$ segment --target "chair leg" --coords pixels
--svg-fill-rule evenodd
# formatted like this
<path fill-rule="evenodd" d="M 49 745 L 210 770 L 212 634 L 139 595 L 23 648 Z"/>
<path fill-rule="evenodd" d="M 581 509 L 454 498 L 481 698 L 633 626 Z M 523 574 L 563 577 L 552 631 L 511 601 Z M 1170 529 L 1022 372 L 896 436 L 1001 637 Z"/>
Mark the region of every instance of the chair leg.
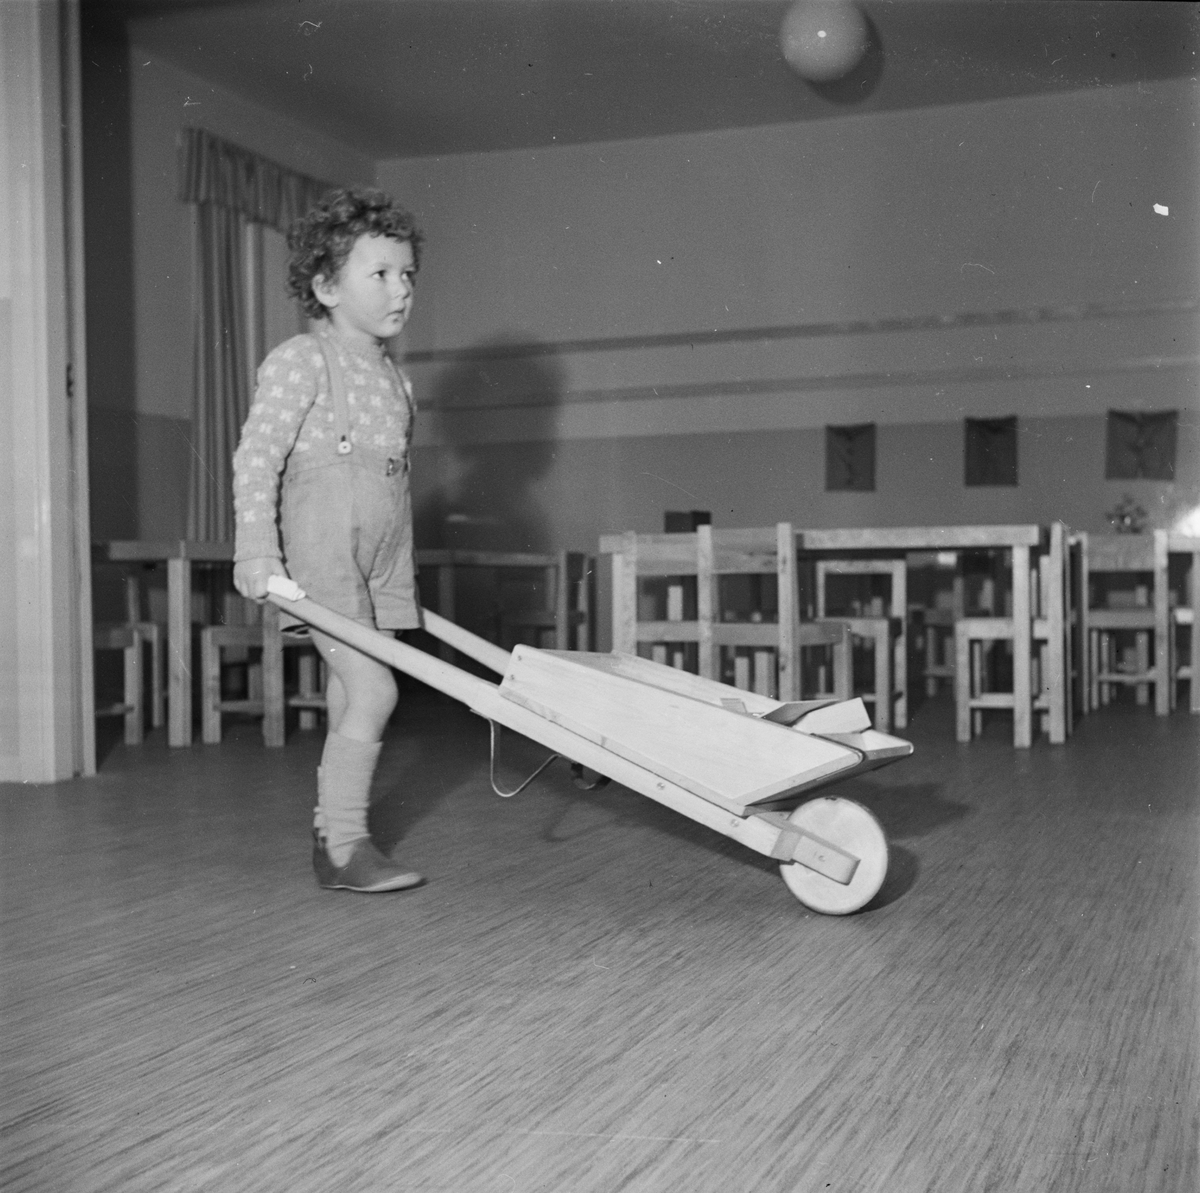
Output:
<path fill-rule="evenodd" d="M 221 697 L 220 650 L 210 632 L 201 631 L 201 703 L 202 741 L 206 744 L 220 744 L 222 736 L 220 701 Z"/>
<path fill-rule="evenodd" d="M 263 636 L 262 660 L 263 714 L 262 730 L 265 747 L 280 748 L 285 744 L 285 708 L 283 647 L 278 608 L 268 602 L 263 608 L 262 632 Z"/>
<path fill-rule="evenodd" d="M 1178 653 L 1176 636 L 1178 631 L 1173 623 L 1169 628 L 1167 644 L 1167 682 L 1168 708 L 1170 712 L 1174 712 L 1178 702 L 1177 683 L 1176 678 Z"/>
<path fill-rule="evenodd" d="M 969 688 L 972 697 L 978 696 L 990 690 L 990 674 L 991 656 L 988 644 L 980 640 L 971 643 L 971 660 Z M 971 710 L 971 731 L 973 737 L 981 735 L 983 728 L 983 714 L 981 709 L 975 708 Z"/>
<path fill-rule="evenodd" d="M 757 694 L 773 698 L 775 685 L 774 681 L 775 659 L 774 652 L 765 650 L 756 650 L 753 655 L 753 691 Z"/>
<path fill-rule="evenodd" d="M 1136 666 L 1138 674 L 1145 674 L 1149 669 L 1150 647 L 1150 635 L 1145 632 L 1137 632 L 1135 640 L 1136 644 L 1135 649 Z M 1149 704 L 1149 684 L 1139 682 L 1136 686 L 1136 704 L 1142 706 Z"/>
<path fill-rule="evenodd" d="M 972 723 L 970 703 L 971 693 L 971 666 L 972 644 L 964 632 L 955 632 L 955 659 L 954 684 L 956 719 L 956 741 L 963 743 L 970 743 L 972 735 Z"/>
<path fill-rule="evenodd" d="M 124 692 L 123 699 L 128 709 L 124 718 L 124 740 L 126 744 L 137 745 L 142 743 L 144 731 L 143 680 L 142 640 L 138 632 L 134 631 L 133 642 L 123 650 L 124 662 Z"/>
<path fill-rule="evenodd" d="M 155 622 L 138 622 L 138 628 L 148 648 L 150 657 L 150 702 L 151 724 L 152 728 L 161 728 L 165 722 L 165 658 L 162 628 Z"/>
<path fill-rule="evenodd" d="M 1088 640 L 1085 646 L 1089 661 L 1088 674 L 1088 703 L 1089 711 L 1095 711 L 1099 706 L 1099 686 L 1097 677 L 1099 669 L 1099 635 L 1097 631 L 1089 631 Z"/>
<path fill-rule="evenodd" d="M 247 699 L 261 701 L 263 697 L 263 684 L 261 660 L 257 661 L 248 660 L 246 665 L 247 669 Z"/>
<path fill-rule="evenodd" d="M 306 651 L 298 658 L 298 694 L 305 699 L 315 697 L 319 691 L 318 677 L 319 669 L 319 660 L 315 652 Z M 317 727 L 318 717 L 316 710 L 309 708 L 302 708 L 299 715 L 299 726 L 301 730 L 310 731 Z"/>

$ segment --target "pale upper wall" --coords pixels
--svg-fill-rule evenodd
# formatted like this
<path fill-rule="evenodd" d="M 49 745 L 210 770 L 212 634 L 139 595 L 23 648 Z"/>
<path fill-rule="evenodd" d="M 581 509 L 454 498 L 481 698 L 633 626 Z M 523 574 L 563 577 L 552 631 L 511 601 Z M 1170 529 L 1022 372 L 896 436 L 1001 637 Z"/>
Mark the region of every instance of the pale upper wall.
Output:
<path fill-rule="evenodd" d="M 995 308 L 1184 290 L 1194 289 L 1198 231 L 1190 199 L 1197 177 L 1196 88 L 1186 80 L 676 137 L 506 153 L 382 161 L 379 183 L 412 201 L 430 231 L 430 272 L 453 301 L 439 316 L 434 346 L 451 346 L 493 333 L 507 319 L 522 320 L 552 339 Z M 1153 203 L 1174 204 L 1171 218 L 1154 215 Z"/>
<path fill-rule="evenodd" d="M 408 342 L 415 349 L 449 352 L 506 337 L 551 346 L 565 341 L 1085 304 L 1195 298 L 1198 273 L 1196 88 L 1186 80 L 772 127 L 534 151 L 386 161 L 379 164 L 379 183 L 413 205 L 430 239 Z M 829 421 L 936 422 L 972 414 L 1074 415 L 1119 406 L 1180 406 L 1196 400 L 1196 316 L 1184 314 L 751 343 L 637 348 L 619 352 L 563 351 L 555 359 L 561 385 L 552 419 L 515 410 L 463 412 L 449 433 L 451 440 L 672 434 L 682 428 L 710 432 L 817 426 Z M 438 392 L 446 363 L 436 361 L 416 369 L 424 392 Z"/>

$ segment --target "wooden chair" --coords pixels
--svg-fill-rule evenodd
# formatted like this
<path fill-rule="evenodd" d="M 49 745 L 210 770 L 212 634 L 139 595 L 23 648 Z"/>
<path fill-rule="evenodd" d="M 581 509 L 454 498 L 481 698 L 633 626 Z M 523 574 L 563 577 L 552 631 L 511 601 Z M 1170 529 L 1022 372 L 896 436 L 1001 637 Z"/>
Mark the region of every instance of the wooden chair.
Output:
<path fill-rule="evenodd" d="M 914 552 L 907 557 L 908 619 L 915 642 L 914 656 L 921 659 L 921 681 L 927 698 L 936 696 L 943 680 L 954 681 L 954 622 L 964 615 L 964 582 L 958 568 L 958 552 Z"/>
<path fill-rule="evenodd" d="M 94 545 L 92 555 L 93 567 L 106 566 L 120 569 L 125 612 L 123 622 L 105 624 L 105 632 L 121 624 L 137 629 L 141 638 L 144 670 L 148 659 L 149 667 L 149 706 L 151 727 L 159 729 L 166 721 L 166 624 L 154 621 L 148 614 L 142 580 L 148 569 L 145 565 L 128 562 L 116 563 L 106 558 L 101 547 Z M 143 701 L 145 704 L 146 683 L 143 677 Z"/>
<path fill-rule="evenodd" d="M 235 713 L 263 716 L 265 709 L 261 687 L 250 679 L 250 670 L 247 662 L 247 696 L 227 699 L 223 695 L 224 651 L 231 650 L 240 653 L 239 663 L 244 661 L 251 650 L 262 650 L 263 630 L 261 623 L 256 625 L 216 625 L 203 627 L 200 632 L 200 692 L 202 741 L 207 744 L 219 744 L 222 739 L 222 714 Z"/>
<path fill-rule="evenodd" d="M 883 732 L 906 727 L 908 707 L 907 565 L 904 557 L 888 559 L 818 559 L 815 564 L 816 616 L 818 621 L 835 620 L 843 622 L 855 640 L 872 643 L 874 676 L 872 689 L 859 694 L 875 708 L 874 725 Z M 890 579 L 890 592 L 886 602 L 875 596 L 851 614 L 831 613 L 828 595 L 828 581 L 831 576 L 884 576 Z"/>
<path fill-rule="evenodd" d="M 956 667 L 956 737 L 967 742 L 981 731 L 983 714 L 988 709 L 1012 709 L 1015 715 L 1018 704 L 1015 654 L 1013 658 L 1014 681 L 1010 689 L 996 690 L 990 679 L 995 659 L 990 657 L 1003 642 L 1007 651 L 1015 650 L 1015 609 L 1022 604 L 1032 620 L 1032 655 L 1028 662 L 1030 717 L 1035 716 L 1052 744 L 1062 744 L 1071 732 L 1084 685 L 1080 625 L 1080 595 L 1083 591 L 1081 536 L 1072 536 L 1062 522 L 1051 524 L 1028 569 L 1028 586 L 1023 603 L 1012 596 L 1010 616 L 962 617 L 955 625 Z"/>
<path fill-rule="evenodd" d="M 264 715 L 262 651 L 263 643 L 262 611 L 256 604 L 227 589 L 223 589 L 218 593 L 209 593 L 208 603 L 216 621 L 200 628 L 200 693 L 201 739 L 205 744 L 218 744 L 222 738 L 222 714 Z M 223 694 L 225 673 L 233 666 L 244 670 L 244 696 L 226 698 Z"/>
<path fill-rule="evenodd" d="M 298 709 L 298 728 L 304 732 L 317 728 L 320 714 L 328 709 L 325 694 L 326 670 L 315 648 L 305 635 L 297 636 L 283 632 L 280 627 L 281 618 L 279 608 L 269 603 L 262 607 L 263 734 L 265 746 L 278 749 L 285 744 L 287 709 Z M 285 656 L 289 650 L 296 656 L 296 690 L 287 691 Z"/>
<path fill-rule="evenodd" d="M 1179 682 L 1186 682 L 1189 686 L 1189 708 L 1192 713 L 1200 712 L 1200 635 L 1197 628 L 1200 624 L 1200 538 L 1171 532 L 1167 535 L 1169 565 L 1178 561 L 1186 563 L 1181 585 L 1180 600 L 1171 607 L 1168 631 L 1168 670 L 1170 706 L 1173 711 L 1177 703 Z M 1181 652 L 1179 642 L 1186 637 L 1187 649 Z"/>
<path fill-rule="evenodd" d="M 143 615 L 143 590 L 140 577 L 131 571 L 125 577 L 126 623 L 138 630 L 149 658 L 150 670 L 150 720 L 152 728 L 161 728 L 165 722 L 166 699 L 165 695 L 166 665 L 165 645 L 166 637 L 166 626 Z"/>
<path fill-rule="evenodd" d="M 124 720 L 124 742 L 131 745 L 141 744 L 144 738 L 145 715 L 143 671 L 143 654 L 144 640 L 138 626 L 126 624 L 97 625 L 93 630 L 93 650 L 98 651 L 121 651 L 123 655 L 123 695 L 121 701 L 95 707 L 96 716 L 122 716 Z"/>
<path fill-rule="evenodd" d="M 299 726 L 303 731 L 316 728 L 319 713 L 326 708 L 322 665 L 312 642 L 281 633 L 279 608 L 269 603 L 254 609 L 258 622 L 204 627 L 201 631 L 201 701 L 202 741 L 216 745 L 222 738 L 222 714 L 232 713 L 262 717 L 263 744 L 273 749 L 285 745 L 287 709 L 299 709 Z M 223 671 L 231 661 L 248 665 L 245 696 L 227 698 L 222 695 Z M 296 690 L 289 692 L 286 685 L 285 651 L 298 652 Z M 257 659 L 246 657 L 252 652 L 261 652 Z"/>
<path fill-rule="evenodd" d="M 613 555 L 613 651 L 638 655 L 783 700 L 800 700 L 804 691 L 803 658 L 807 647 L 827 647 L 833 652 L 834 696 L 847 699 L 850 691 L 848 640 L 842 625 L 799 621 L 795 534 L 789 522 L 771 528 L 716 530 L 704 524 L 691 533 L 605 535 L 601 540 L 600 552 Z M 722 590 L 734 576 L 748 582 L 752 596 L 747 608 L 735 609 L 723 599 Z"/>
<path fill-rule="evenodd" d="M 966 743 L 982 731 L 984 712 L 1004 709 L 1012 712 L 1014 746 L 1031 746 L 1036 713 L 1053 743 L 1060 744 L 1066 737 L 1066 631 L 1064 627 L 1064 556 L 1066 528 L 1058 524 L 1043 535 L 1038 547 L 1011 548 L 1011 586 L 998 597 L 995 579 L 985 575 L 978 599 L 991 613 L 961 616 L 954 625 L 956 740 Z M 1012 678 L 1008 687 L 1000 688 L 995 677 L 1003 661 L 1011 661 Z M 1028 625 L 1030 653 L 1018 652 L 1017 625 Z"/>
<path fill-rule="evenodd" d="M 1149 688 L 1153 686 L 1156 715 L 1167 715 L 1170 709 L 1169 658 L 1168 540 L 1166 531 L 1155 531 L 1148 535 L 1080 535 L 1086 594 L 1081 606 L 1088 672 L 1088 706 L 1092 711 L 1109 703 L 1116 685 L 1133 686 L 1138 704 L 1149 702 Z"/>

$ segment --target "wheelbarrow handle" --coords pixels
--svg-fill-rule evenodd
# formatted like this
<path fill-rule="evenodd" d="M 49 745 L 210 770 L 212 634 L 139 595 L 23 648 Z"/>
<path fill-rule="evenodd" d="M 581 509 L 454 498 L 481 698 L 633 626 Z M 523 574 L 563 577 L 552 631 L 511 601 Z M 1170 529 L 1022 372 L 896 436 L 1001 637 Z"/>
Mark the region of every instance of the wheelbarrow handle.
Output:
<path fill-rule="evenodd" d="M 346 642 L 347 627 L 354 626 L 370 635 L 378 633 L 307 600 L 305 593 L 295 581 L 288 577 L 274 575 L 268 578 L 268 596 L 276 606 Z M 422 628 L 436 638 L 502 676 L 507 672 L 511 658 L 510 653 L 431 611 L 421 609 Z M 376 658 L 373 648 L 377 644 L 373 638 L 362 638 L 359 643 L 349 642 Z M 310 612 L 319 617 L 329 613 L 335 620 L 329 625 L 336 625 L 338 629 L 330 628 L 309 617 Z"/>

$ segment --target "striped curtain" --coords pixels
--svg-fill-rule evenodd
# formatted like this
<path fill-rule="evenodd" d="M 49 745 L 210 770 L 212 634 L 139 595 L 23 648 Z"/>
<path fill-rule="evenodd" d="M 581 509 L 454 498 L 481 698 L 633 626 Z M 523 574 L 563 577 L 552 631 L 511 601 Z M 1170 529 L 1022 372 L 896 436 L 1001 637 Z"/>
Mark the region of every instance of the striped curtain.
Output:
<path fill-rule="evenodd" d="M 196 541 L 233 541 L 232 456 L 250 405 L 244 246 L 246 224 L 256 222 L 285 232 L 331 185 L 286 169 L 199 129 L 184 129 L 179 146 L 179 199 L 195 207 L 195 276 L 192 446 L 187 535 Z"/>
<path fill-rule="evenodd" d="M 188 538 L 201 541 L 232 541 L 234 530 L 232 495 L 232 456 L 250 404 L 246 355 L 246 323 L 243 250 L 245 216 L 231 208 L 204 202 L 196 210 L 196 260 L 197 264 L 193 370 L 192 447 L 188 515 Z"/>

